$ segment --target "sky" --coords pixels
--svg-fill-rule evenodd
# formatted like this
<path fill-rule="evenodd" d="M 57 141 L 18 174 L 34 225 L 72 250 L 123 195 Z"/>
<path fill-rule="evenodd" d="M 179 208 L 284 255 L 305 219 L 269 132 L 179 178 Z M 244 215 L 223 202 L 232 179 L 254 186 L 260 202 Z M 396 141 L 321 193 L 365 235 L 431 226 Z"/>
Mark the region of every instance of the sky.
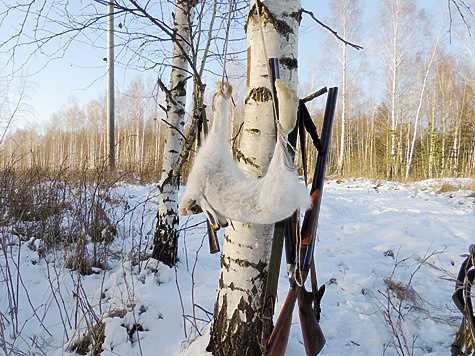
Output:
<path fill-rule="evenodd" d="M 76 40 L 72 41 L 67 50 L 55 59 L 47 58 L 43 55 L 38 55 L 30 59 L 21 72 L 23 79 L 17 81 L 26 87 L 26 99 L 27 109 L 22 116 L 22 120 L 16 123 L 19 127 L 39 124 L 47 122 L 53 113 L 73 103 L 81 105 L 105 95 L 106 81 L 106 63 L 103 59 L 106 55 L 105 49 L 106 41 L 105 32 L 99 31 L 88 37 L 80 37 Z M 307 82 L 309 86 L 338 85 L 338 77 L 333 75 L 325 75 L 324 69 L 319 68 L 324 43 L 332 36 L 305 16 L 300 29 L 299 57 L 301 82 Z M 140 78 L 146 82 L 152 81 L 157 75 L 157 71 L 141 72 L 119 62 L 116 66 L 116 90 L 120 92 L 126 89 L 131 80 Z M 305 9 L 313 11 L 318 18 L 330 22 L 330 1 L 303 0 L 302 5 Z M 361 0 L 363 17 L 362 22 L 373 21 L 381 4 L 381 0 Z M 421 8 L 425 9 L 429 14 L 435 12 L 439 6 L 446 5 L 446 0 L 415 0 Z M 21 18 L 11 18 L 2 24 L 7 31 L 1 31 L 0 40 L 8 33 L 8 28 L 18 23 Z M 361 36 L 359 44 L 365 45 L 373 34 L 366 33 Z M 20 49 L 16 56 L 19 63 L 24 60 L 26 53 L 22 53 Z M 8 56 L 4 52 L 0 54 L 0 64 L 4 64 Z M 354 55 L 361 56 L 368 56 L 368 49 Z M 323 77 L 327 82 L 321 84 Z M 438 27 L 445 26 L 442 22 Z M 118 47 L 116 54 L 121 52 Z"/>

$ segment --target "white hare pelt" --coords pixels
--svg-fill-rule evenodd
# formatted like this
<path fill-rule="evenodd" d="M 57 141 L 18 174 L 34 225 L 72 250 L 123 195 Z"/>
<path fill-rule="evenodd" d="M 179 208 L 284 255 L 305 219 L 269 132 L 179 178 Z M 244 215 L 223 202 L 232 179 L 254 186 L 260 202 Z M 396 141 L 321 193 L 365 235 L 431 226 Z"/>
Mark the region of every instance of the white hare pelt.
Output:
<path fill-rule="evenodd" d="M 276 85 L 279 104 L 280 120 L 275 150 L 266 174 L 262 178 L 249 177 L 240 170 L 233 159 L 230 142 L 230 102 L 231 88 L 224 84 L 218 86 L 218 91 L 214 99 L 214 118 L 212 127 L 207 138 L 198 153 L 188 178 L 186 189 L 180 204 L 180 212 L 185 215 L 191 213 L 195 205 L 201 206 L 202 210 L 212 214 L 215 219 L 222 222 L 223 218 L 246 223 L 271 224 L 287 218 L 297 209 L 307 210 L 311 204 L 306 187 L 299 180 L 292 164 L 287 157 L 286 144 L 283 139 L 295 125 L 296 120 L 297 98 L 294 91 L 289 88 L 286 82 L 278 80 Z"/>

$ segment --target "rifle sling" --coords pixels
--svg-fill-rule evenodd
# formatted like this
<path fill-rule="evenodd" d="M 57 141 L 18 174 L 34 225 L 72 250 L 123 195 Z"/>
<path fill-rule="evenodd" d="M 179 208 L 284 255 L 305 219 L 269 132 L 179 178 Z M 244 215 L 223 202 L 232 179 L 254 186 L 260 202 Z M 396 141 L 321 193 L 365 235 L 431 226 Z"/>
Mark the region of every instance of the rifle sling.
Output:
<path fill-rule="evenodd" d="M 299 104 L 299 108 L 301 111 L 301 118 L 306 131 L 310 136 L 314 145 L 318 151 L 322 151 L 322 144 L 318 134 L 317 131 L 316 127 L 303 100 L 300 100 Z"/>

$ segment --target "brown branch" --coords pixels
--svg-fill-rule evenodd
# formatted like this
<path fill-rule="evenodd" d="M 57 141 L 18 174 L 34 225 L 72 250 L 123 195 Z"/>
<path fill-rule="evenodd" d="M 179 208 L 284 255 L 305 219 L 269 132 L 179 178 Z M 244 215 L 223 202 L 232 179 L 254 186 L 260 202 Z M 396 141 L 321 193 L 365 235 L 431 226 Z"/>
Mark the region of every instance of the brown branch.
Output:
<path fill-rule="evenodd" d="M 162 91 L 166 94 L 167 100 L 169 100 L 172 104 L 176 106 L 177 104 L 173 97 L 171 90 L 166 87 L 166 86 L 160 78 L 157 78 L 157 81 L 158 85 Z M 165 111 L 167 111 L 166 109 Z"/>
<path fill-rule="evenodd" d="M 354 48 L 354 49 L 359 50 L 363 49 L 363 47 L 359 45 L 353 43 L 346 40 L 339 35 L 337 31 L 333 30 L 332 28 L 325 24 L 317 18 L 315 16 L 311 11 L 306 10 L 302 8 L 302 13 L 306 13 L 307 14 L 318 24 L 330 32 L 339 40 L 344 43 L 344 44 Z"/>

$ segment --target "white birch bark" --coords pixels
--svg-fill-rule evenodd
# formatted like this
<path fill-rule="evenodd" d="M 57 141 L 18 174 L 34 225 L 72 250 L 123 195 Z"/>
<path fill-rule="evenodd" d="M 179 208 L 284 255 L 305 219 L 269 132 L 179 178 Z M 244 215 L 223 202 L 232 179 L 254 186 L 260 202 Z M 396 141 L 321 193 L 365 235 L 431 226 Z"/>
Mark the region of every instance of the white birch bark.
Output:
<path fill-rule="evenodd" d="M 416 111 L 414 127 L 414 131 L 407 161 L 405 176 L 405 179 L 407 182 L 411 169 L 416 139 L 417 137 L 417 131 L 420 117 L 422 109 L 425 91 L 427 81 L 430 71 L 437 49 L 438 44 L 436 43 L 426 68 L 424 77 L 420 93 L 419 98 L 418 106 Z"/>
<path fill-rule="evenodd" d="M 347 45 L 342 42 L 342 58 L 341 62 L 342 76 L 342 90 L 341 113 L 341 128 L 340 145 L 338 161 L 337 165 L 338 173 L 343 175 L 343 170 L 345 154 L 346 138 L 346 122 L 348 86 L 347 79 L 348 66 Z M 341 10 L 342 22 L 343 38 L 347 38 L 348 28 L 348 1 L 343 1 Z"/>
<path fill-rule="evenodd" d="M 390 161 L 388 164 L 387 178 L 392 178 L 395 174 L 397 144 L 396 139 L 397 113 L 397 105 L 399 73 L 400 58 L 399 47 L 399 40 L 400 32 L 399 28 L 401 5 L 399 0 L 393 0 L 391 4 L 392 26 L 392 62 L 391 69 L 392 73 L 391 84 L 391 101 L 390 124 Z"/>
<path fill-rule="evenodd" d="M 434 157 L 435 155 L 435 135 L 436 137 L 435 128 L 436 103 L 436 91 L 434 85 L 432 96 L 432 101 L 431 110 L 429 118 L 429 128 L 430 132 L 429 141 L 429 148 L 428 169 L 428 178 L 433 178 Z"/>
<path fill-rule="evenodd" d="M 466 93 L 466 88 L 467 84 L 465 80 L 464 84 L 462 97 L 462 101 L 457 111 L 455 126 L 456 124 L 455 130 L 453 144 L 451 156 L 452 157 L 451 161 L 452 165 L 452 172 L 451 172 L 453 176 L 459 176 L 459 166 L 460 154 L 461 133 L 462 119 L 464 110 Z"/>
<path fill-rule="evenodd" d="M 167 120 L 172 127 L 166 126 L 164 156 L 159 187 L 161 191 L 157 216 L 157 223 L 154 241 L 153 257 L 170 266 L 175 265 L 176 261 L 179 217 L 178 219 L 178 199 L 179 177 L 172 172 L 178 160 L 183 140 L 177 129 L 183 132 L 186 100 L 186 86 L 188 62 L 186 58 L 190 50 L 190 39 L 193 4 L 195 0 L 177 0 L 174 21 L 174 31 L 175 37 L 173 43 L 173 56 L 170 87 L 171 95 L 167 97 Z"/>
<path fill-rule="evenodd" d="M 301 15 L 300 0 L 284 0 L 262 1 L 252 0 L 247 25 L 248 59 L 247 96 L 245 103 L 245 115 L 240 146 L 236 151 L 239 166 L 249 175 L 262 176 L 266 171 L 275 146 L 275 134 L 271 93 L 265 49 L 268 57 L 275 57 L 280 59 L 281 78 L 291 81 L 291 86 L 296 90 L 298 81 L 297 74 L 298 32 Z M 215 308 L 214 321 L 208 350 L 215 355 L 257 355 L 261 353 L 259 339 L 261 335 L 269 332 L 271 320 L 262 320 L 262 302 L 273 233 L 273 225 L 257 225 L 234 223 L 234 228 L 226 229 L 221 264 L 220 287 Z M 261 23 L 263 30 L 261 34 Z"/>

